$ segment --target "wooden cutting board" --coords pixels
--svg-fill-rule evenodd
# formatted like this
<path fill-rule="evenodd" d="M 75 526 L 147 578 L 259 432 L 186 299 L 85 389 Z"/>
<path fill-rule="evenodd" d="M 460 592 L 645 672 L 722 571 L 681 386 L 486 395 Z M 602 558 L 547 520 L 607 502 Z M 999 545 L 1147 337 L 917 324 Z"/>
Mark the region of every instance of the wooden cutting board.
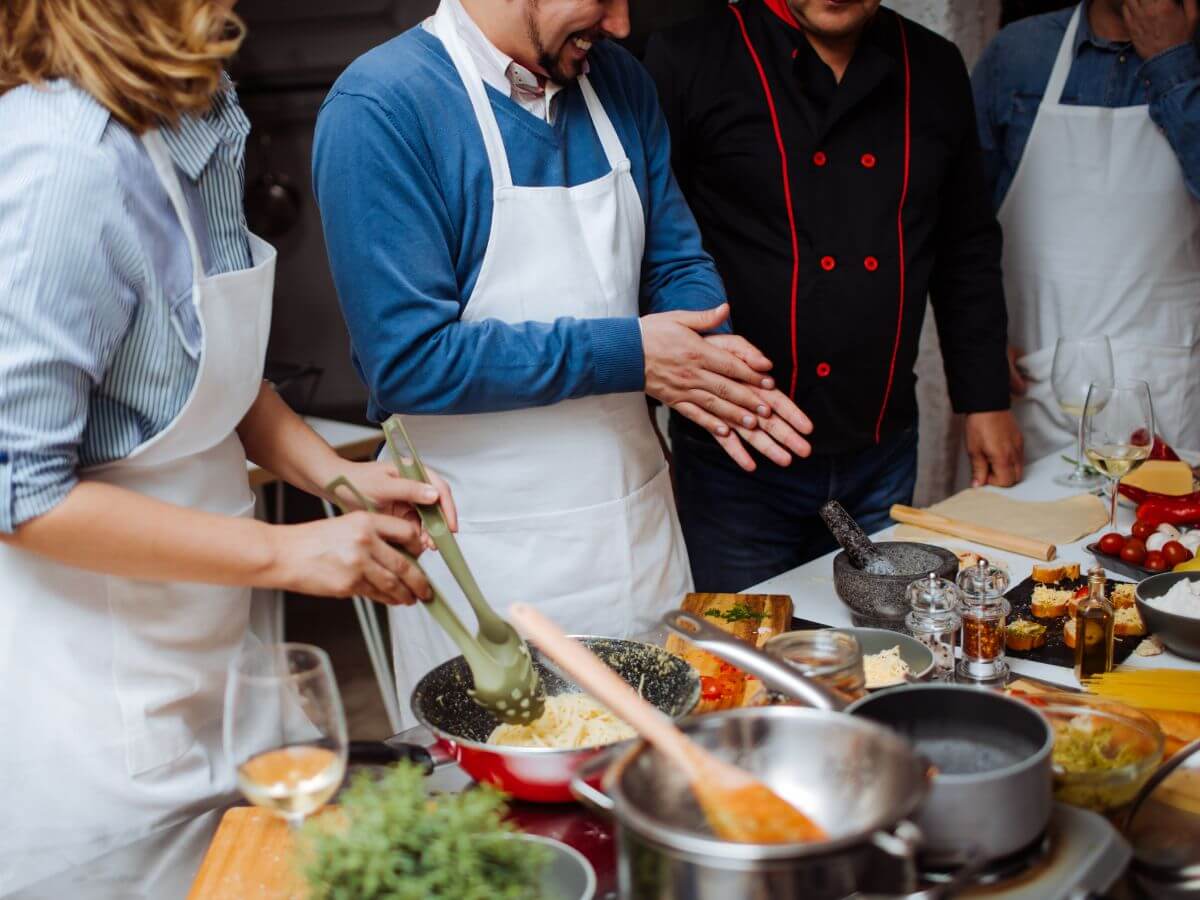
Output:
<path fill-rule="evenodd" d="M 302 900 L 308 895 L 296 866 L 292 837 L 285 822 L 265 810 L 254 807 L 235 807 L 225 813 L 193 883 L 187 900 Z M 328 807 L 317 815 L 328 814 Z"/>
<path fill-rule="evenodd" d="M 683 603 L 681 609 L 699 616 L 739 639 L 761 648 L 770 638 L 790 629 L 793 605 L 789 595 L 689 593 Z M 724 679 L 730 687 L 715 699 L 702 697 L 694 712 L 705 713 L 743 705 L 761 689 L 756 679 L 749 679 L 739 671 L 730 672 L 729 667 L 716 657 L 694 646 L 682 638 L 673 635 L 668 638 L 666 649 L 690 663 L 706 679 Z"/>

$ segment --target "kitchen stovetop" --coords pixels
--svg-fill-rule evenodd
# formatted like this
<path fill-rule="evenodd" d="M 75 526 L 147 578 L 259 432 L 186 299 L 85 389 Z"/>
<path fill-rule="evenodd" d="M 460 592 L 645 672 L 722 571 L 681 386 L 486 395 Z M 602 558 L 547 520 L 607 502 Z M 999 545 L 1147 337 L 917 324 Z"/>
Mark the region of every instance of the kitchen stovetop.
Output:
<path fill-rule="evenodd" d="M 1031 850 L 1026 860 L 1007 860 L 1003 872 L 988 883 L 973 886 L 958 896 L 994 900 L 1072 900 L 1077 897 L 1104 895 L 1125 872 L 1131 857 L 1130 847 L 1111 824 L 1100 815 L 1058 803 L 1043 842 Z M 580 851 L 597 871 L 597 900 L 617 900 L 617 843 L 611 822 L 576 804 L 547 805 L 512 801 L 512 818 L 522 830 L 561 841 Z M 432 790 L 462 790 L 474 783 L 456 767 L 448 765 L 431 775 Z"/>

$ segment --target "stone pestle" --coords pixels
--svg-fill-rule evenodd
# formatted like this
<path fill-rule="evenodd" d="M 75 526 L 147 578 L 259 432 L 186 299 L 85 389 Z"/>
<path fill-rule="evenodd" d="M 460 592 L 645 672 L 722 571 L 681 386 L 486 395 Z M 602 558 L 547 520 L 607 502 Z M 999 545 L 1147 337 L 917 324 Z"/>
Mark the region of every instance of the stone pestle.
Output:
<path fill-rule="evenodd" d="M 845 551 L 852 565 L 870 574 L 877 575 L 895 575 L 899 573 L 894 563 L 881 553 L 863 530 L 837 501 L 830 501 L 821 507 L 819 514 L 835 538 Z"/>

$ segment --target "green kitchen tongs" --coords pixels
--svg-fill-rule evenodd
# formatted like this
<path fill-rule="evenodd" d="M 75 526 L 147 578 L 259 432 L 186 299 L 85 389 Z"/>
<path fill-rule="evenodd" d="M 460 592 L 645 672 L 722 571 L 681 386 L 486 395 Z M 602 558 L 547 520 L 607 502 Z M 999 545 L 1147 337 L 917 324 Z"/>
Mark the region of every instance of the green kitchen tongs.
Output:
<path fill-rule="evenodd" d="M 495 613 L 483 598 L 447 525 L 440 503 L 416 506 L 422 522 L 475 611 L 480 624 L 479 635 L 472 636 L 430 578 L 434 598 L 423 605 L 459 648 L 472 673 L 474 688 L 468 692 L 481 705 L 502 721 L 520 723 L 534 722 L 544 712 L 544 693 L 527 646 L 512 627 Z M 399 421 L 391 420 L 384 427 L 388 446 L 399 469 L 406 478 L 430 483 L 415 454 L 406 458 L 397 452 L 388 426 Z M 326 490 L 336 501 L 339 489 L 347 488 L 365 510 L 374 511 L 374 505 L 343 475 L 328 484 Z M 419 570 L 419 563 L 402 549 L 396 548 Z M 411 446 L 401 426 L 400 431 L 407 445 Z M 344 513 L 346 507 L 338 501 Z"/>

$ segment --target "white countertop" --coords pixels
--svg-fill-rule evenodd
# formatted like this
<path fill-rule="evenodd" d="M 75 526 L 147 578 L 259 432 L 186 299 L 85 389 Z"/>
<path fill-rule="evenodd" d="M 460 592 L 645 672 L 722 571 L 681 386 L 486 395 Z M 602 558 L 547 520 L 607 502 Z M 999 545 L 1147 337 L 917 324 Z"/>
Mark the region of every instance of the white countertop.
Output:
<path fill-rule="evenodd" d="M 837 627 L 852 626 L 850 611 L 835 594 L 832 573 L 832 560 L 836 553 L 831 553 L 747 589 L 749 593 L 788 594 L 793 598 L 795 616 Z M 998 489 L 1015 499 L 1035 501 L 1053 500 L 1071 495 L 1072 491 L 1054 484 L 1053 477 L 1070 469 L 1059 453 L 1028 466 L 1022 483 L 1008 489 Z M 990 560 L 1005 562 L 1014 585 L 1028 577 L 1035 561 L 1029 558 L 981 546 L 956 538 L 947 537 L 929 541 L 953 549 L 965 547 L 979 552 Z M 1013 672 L 1078 688 L 1072 669 L 1010 657 Z M 1155 657 L 1131 656 L 1124 666 L 1200 669 L 1200 663 L 1188 661 L 1167 651 Z M 1083 547 L 1096 538 L 1092 534 L 1072 545 L 1059 545 L 1057 561 L 1080 562 L 1085 571 L 1095 560 Z M 1126 505 L 1118 505 L 1117 529 L 1128 534 L 1134 518 L 1134 510 Z M 871 536 L 876 540 L 889 540 L 895 531 L 893 526 Z M 1117 580 L 1125 580 L 1124 576 L 1116 575 Z"/>

